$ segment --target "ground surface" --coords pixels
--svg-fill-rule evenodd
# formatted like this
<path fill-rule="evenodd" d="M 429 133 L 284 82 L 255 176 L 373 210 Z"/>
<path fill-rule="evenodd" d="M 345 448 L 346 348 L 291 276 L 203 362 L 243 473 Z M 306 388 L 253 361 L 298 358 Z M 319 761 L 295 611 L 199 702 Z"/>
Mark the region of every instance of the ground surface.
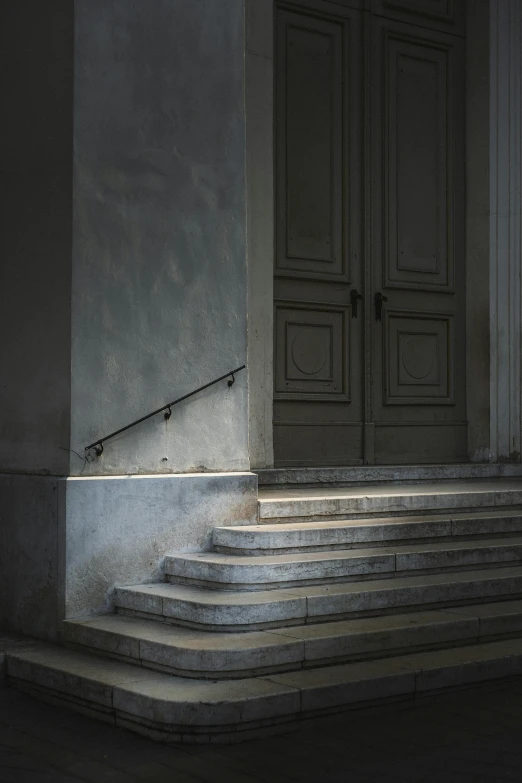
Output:
<path fill-rule="evenodd" d="M 10 688 L 0 689 L 0 783 L 75 783 L 79 781 L 125 783 L 149 781 L 153 783 L 282 783 L 293 781 L 316 783 L 342 782 L 395 781 L 522 781 L 522 679 L 449 693 L 416 704 L 389 705 L 304 722 L 297 730 L 281 735 L 231 746 L 205 747 L 163 745 L 57 707 L 49 706 Z"/>

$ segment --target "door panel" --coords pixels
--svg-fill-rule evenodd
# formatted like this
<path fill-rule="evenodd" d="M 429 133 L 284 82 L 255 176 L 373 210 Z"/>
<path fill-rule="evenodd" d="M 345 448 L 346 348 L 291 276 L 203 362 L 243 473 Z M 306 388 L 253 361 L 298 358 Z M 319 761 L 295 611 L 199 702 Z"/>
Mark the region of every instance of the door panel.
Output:
<path fill-rule="evenodd" d="M 371 0 L 371 8 L 375 14 L 418 25 L 458 35 L 464 35 L 465 29 L 465 0 Z"/>
<path fill-rule="evenodd" d="M 277 269 L 308 278 L 341 276 L 345 274 L 342 235 L 342 47 L 342 26 L 282 11 L 277 18 L 282 28 L 278 48 L 278 64 L 282 78 L 278 84 L 278 106 L 282 108 L 279 117 L 277 146 L 278 154 L 278 205 Z"/>
<path fill-rule="evenodd" d="M 276 14 L 276 202 L 274 451 L 276 466 L 465 461 L 467 438 L 465 387 L 464 148 L 463 0 L 284 0 Z"/>
<path fill-rule="evenodd" d="M 465 326 L 463 218 L 464 156 L 461 109 L 463 105 L 462 39 L 384 19 L 376 19 L 373 26 L 373 105 L 372 122 L 373 146 L 373 216 L 372 227 L 373 285 L 372 296 L 382 293 L 385 298 L 380 321 L 374 312 L 372 331 L 373 420 L 375 424 L 375 462 L 388 462 L 395 446 L 397 450 L 394 462 L 457 461 L 466 459 L 465 386 Z"/>
<path fill-rule="evenodd" d="M 275 383 L 277 399 L 295 400 L 302 401 L 306 395 L 307 400 L 330 402 L 350 402 L 349 377 L 350 358 L 349 351 L 349 307 L 308 303 L 278 302 L 276 306 L 276 331 L 282 342 L 282 350 L 278 350 L 275 377 Z"/>
<path fill-rule="evenodd" d="M 453 168 L 449 160 L 448 131 L 452 121 L 452 114 L 447 95 L 453 93 L 452 70 L 448 61 L 451 52 L 420 44 L 396 36 L 384 29 L 382 38 L 384 74 L 384 151 L 385 203 L 384 250 L 386 257 L 386 286 L 441 290 L 453 287 L 453 213 L 448 208 L 447 198 L 453 184 Z"/>
<path fill-rule="evenodd" d="M 360 13 L 337 5 L 340 16 L 319 18 L 323 3 L 315 3 L 313 8 L 279 9 L 277 14 L 276 145 L 277 177 L 276 211 L 274 440 L 277 465 L 362 463 L 362 347 L 363 321 L 360 305 L 356 318 L 349 291 L 361 283 L 361 236 L 359 126 L 362 120 L 360 105 Z"/>
<path fill-rule="evenodd" d="M 445 314 L 436 315 L 410 311 L 395 311 L 387 309 L 383 327 L 387 342 L 384 348 L 386 366 L 384 392 L 384 401 L 386 405 L 401 405 L 454 404 L 453 315 Z"/>

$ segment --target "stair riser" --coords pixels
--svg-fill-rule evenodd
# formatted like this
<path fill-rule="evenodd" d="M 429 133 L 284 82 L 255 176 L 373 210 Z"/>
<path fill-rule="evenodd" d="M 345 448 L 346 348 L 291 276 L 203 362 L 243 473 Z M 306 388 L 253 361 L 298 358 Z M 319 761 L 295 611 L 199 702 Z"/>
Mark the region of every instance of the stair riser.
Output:
<path fill-rule="evenodd" d="M 244 650 L 211 651 L 176 648 L 169 645 L 126 637 L 122 634 L 102 632 L 79 624 L 67 630 L 65 638 L 71 648 L 101 654 L 151 669 L 185 677 L 216 679 L 240 678 L 299 669 L 400 655 L 406 652 L 425 651 L 491 641 L 495 639 L 514 637 L 522 633 L 522 613 L 489 618 L 485 621 L 474 617 L 451 617 L 448 612 L 448 621 L 423 625 L 408 625 L 403 627 L 314 638 L 307 638 L 307 630 L 294 629 L 294 639 L 277 634 L 281 644 L 269 649 L 261 647 Z"/>
<path fill-rule="evenodd" d="M 407 576 L 411 576 L 458 573 L 463 572 L 472 572 L 479 567 L 481 571 L 488 570 L 495 570 L 501 567 L 510 568 L 520 566 L 520 560 L 512 561 L 470 564 L 470 565 L 449 566 L 441 568 L 403 570 L 395 572 L 372 573 L 360 575 L 327 577 L 313 579 L 287 580 L 279 582 L 270 582 L 257 584 L 236 582 L 215 582 L 208 580 L 189 579 L 181 577 L 167 577 L 167 583 L 176 585 L 176 584 L 215 590 L 257 592 L 305 587 L 315 587 L 325 585 L 347 584 L 355 582 L 362 583 L 378 580 L 401 579 Z"/>
<path fill-rule="evenodd" d="M 135 594 L 116 595 L 116 607 L 119 612 L 148 619 L 153 618 L 162 618 L 171 623 L 191 628 L 229 631 L 287 627 L 293 624 L 318 623 L 331 620 L 407 611 L 420 611 L 424 608 L 433 608 L 464 604 L 515 599 L 522 596 L 522 575 L 486 580 L 410 587 L 386 588 L 350 594 L 321 594 L 256 605 L 220 606 L 176 600 L 163 599 L 161 608 Z"/>
<path fill-rule="evenodd" d="M 322 622 L 340 617 L 355 617 L 370 616 L 395 611 L 402 611 L 406 608 L 415 611 L 420 611 L 422 607 L 430 608 L 458 606 L 463 604 L 491 600 L 503 600 L 518 599 L 522 594 L 522 578 L 516 578 L 503 584 L 497 584 L 495 579 L 491 584 L 460 583 L 451 585 L 451 587 L 430 586 L 414 589 L 402 588 L 364 593 L 350 595 L 310 596 L 308 602 L 307 622 Z"/>
<path fill-rule="evenodd" d="M 230 632 L 244 631 L 247 632 L 254 631 L 277 630 L 302 624 L 307 621 L 304 615 L 300 615 L 296 617 L 290 617 L 283 620 L 261 620 L 257 622 L 251 622 L 237 623 L 222 621 L 224 622 L 218 622 L 211 620 L 202 622 L 197 620 L 192 620 L 186 617 L 159 615 L 150 612 L 119 607 L 116 610 L 117 614 L 128 617 L 134 617 L 139 619 L 152 620 L 158 620 L 165 623 L 184 628 L 207 631 Z"/>
<path fill-rule="evenodd" d="M 522 468 L 520 464 L 467 464 L 454 465 L 396 466 L 331 467 L 263 469 L 254 471 L 258 476 L 259 486 L 274 487 L 281 486 L 288 487 L 344 487 L 363 486 L 369 483 L 397 485 L 403 482 L 425 482 L 474 479 L 506 478 L 522 476 Z"/>
<path fill-rule="evenodd" d="M 243 557 L 274 557 L 280 555 L 305 554 L 344 551 L 363 548 L 367 549 L 376 548 L 393 548 L 405 546 L 422 545 L 432 543 L 483 541 L 486 537 L 472 536 L 468 537 L 436 538 L 416 538 L 393 540 L 389 539 L 372 543 L 366 542 L 358 542 L 346 545 L 341 544 L 335 545 L 303 547 L 260 549 L 234 548 L 215 546 L 212 551 L 218 554 Z M 495 534 L 495 538 L 510 538 L 509 534 L 503 536 Z M 517 529 L 516 533 L 520 535 L 522 531 Z"/>
<path fill-rule="evenodd" d="M 167 558 L 165 569 L 169 582 L 229 590 L 265 590 L 304 585 L 315 585 L 349 581 L 406 576 L 419 573 L 442 573 L 481 567 L 518 566 L 522 561 L 522 546 L 507 546 L 443 552 L 395 554 L 352 558 L 331 559 L 319 562 L 261 566 L 221 565 L 195 561 L 187 561 L 180 558 Z"/>
<path fill-rule="evenodd" d="M 279 522 L 312 522 L 328 520 L 366 518 L 374 516 L 399 515 L 417 515 L 425 513 L 471 512 L 479 510 L 486 512 L 502 508 L 518 510 L 522 503 L 522 491 L 517 489 L 501 491 L 457 493 L 449 495 L 410 495 L 372 496 L 287 500 L 259 500 L 259 522 L 273 524 Z"/>
<path fill-rule="evenodd" d="M 395 554 L 341 558 L 309 563 L 241 566 L 234 564 L 211 564 L 195 561 L 187 561 L 182 558 L 166 557 L 164 569 L 169 582 L 201 584 L 209 583 L 232 588 L 236 585 L 246 585 L 247 589 L 266 589 L 264 585 L 286 586 L 290 584 L 317 583 L 345 578 L 360 579 L 364 574 L 376 579 L 381 574 L 391 574 L 395 569 Z"/>
<path fill-rule="evenodd" d="M 321 551 L 392 545 L 397 546 L 408 544 L 466 540 L 479 540 L 487 536 L 498 537 L 522 534 L 522 516 L 504 518 L 433 521 L 428 519 L 420 522 L 403 524 L 399 523 L 392 523 L 380 525 L 350 525 L 334 530 L 307 530 L 306 526 L 298 531 L 265 531 L 261 525 L 255 532 L 246 531 L 239 528 L 215 528 L 213 535 L 213 550 L 226 554 L 249 555 L 273 555 L 289 553 Z"/>

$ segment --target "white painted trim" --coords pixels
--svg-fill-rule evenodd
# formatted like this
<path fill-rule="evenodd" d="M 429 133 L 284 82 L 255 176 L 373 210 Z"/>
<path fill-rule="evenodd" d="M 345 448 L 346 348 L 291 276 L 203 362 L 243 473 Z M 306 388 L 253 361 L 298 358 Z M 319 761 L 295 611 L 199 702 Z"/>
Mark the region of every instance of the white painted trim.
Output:
<path fill-rule="evenodd" d="M 491 363 L 490 397 L 491 405 L 490 430 L 490 460 L 520 460 L 521 440 L 521 335 L 521 205 L 521 129 L 522 17 L 520 0 L 491 0 L 490 9 L 490 292 L 490 341 Z"/>
<path fill-rule="evenodd" d="M 245 66 L 246 70 L 245 104 L 246 112 L 247 232 L 248 284 L 248 368 L 249 390 L 249 445 L 250 463 L 253 468 L 273 467 L 273 285 L 274 263 L 274 166 L 273 121 L 273 42 L 274 0 L 246 0 L 245 12 L 246 36 Z"/>

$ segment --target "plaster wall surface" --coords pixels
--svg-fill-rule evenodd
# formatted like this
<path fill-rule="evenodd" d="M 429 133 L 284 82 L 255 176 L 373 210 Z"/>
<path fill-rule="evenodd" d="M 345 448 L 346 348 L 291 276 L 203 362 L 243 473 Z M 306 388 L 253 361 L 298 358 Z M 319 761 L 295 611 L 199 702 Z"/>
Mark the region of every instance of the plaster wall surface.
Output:
<path fill-rule="evenodd" d="M 70 478 L 65 481 L 66 546 L 65 587 L 65 613 L 67 618 L 84 616 L 110 611 L 113 586 L 164 580 L 163 559 L 168 551 L 198 551 L 210 548 L 212 528 L 218 523 L 232 525 L 255 524 L 257 519 L 257 477 L 251 473 L 221 473 L 217 474 L 192 474 L 176 476 L 151 476 L 84 478 Z"/>
<path fill-rule="evenodd" d="M 70 396 L 70 300 L 72 208 L 72 105 L 73 7 L 68 0 L 43 3 L 38 0 L 19 0 L 0 4 L 0 76 L 3 112 L 0 127 L 0 408 L 0 471 L 10 472 L 65 474 L 68 468 Z"/>
<path fill-rule="evenodd" d="M 242 0 L 153 0 L 144 3 L 125 0 L 75 0 L 74 157 L 74 224 L 72 288 L 72 389 L 71 448 L 82 454 L 87 444 L 246 362 L 246 294 L 244 63 L 244 12 Z M 72 475 L 248 470 L 248 422 L 246 376 L 243 371 L 231 389 L 224 382 L 176 408 L 168 424 L 160 415 L 107 444 L 103 457 L 86 465 L 73 453 L 70 466 Z"/>
<path fill-rule="evenodd" d="M 274 179 L 273 134 L 274 56 L 273 47 L 274 3 L 270 0 L 246 0 L 245 7 L 246 34 L 245 73 L 246 140 L 248 267 L 248 354 L 249 404 L 249 450 L 252 469 L 273 466 L 273 323 L 274 227 Z"/>
<path fill-rule="evenodd" d="M 196 551 L 209 549 L 212 529 L 217 524 L 255 524 L 257 517 L 257 477 L 253 473 L 187 474 L 176 476 L 130 476 L 86 478 L 64 478 L 12 475 L 0 475 L 0 627 L 44 639 L 58 639 L 64 617 L 80 617 L 111 611 L 111 599 L 114 586 L 159 581 L 164 578 L 163 559 L 169 551 Z"/>

